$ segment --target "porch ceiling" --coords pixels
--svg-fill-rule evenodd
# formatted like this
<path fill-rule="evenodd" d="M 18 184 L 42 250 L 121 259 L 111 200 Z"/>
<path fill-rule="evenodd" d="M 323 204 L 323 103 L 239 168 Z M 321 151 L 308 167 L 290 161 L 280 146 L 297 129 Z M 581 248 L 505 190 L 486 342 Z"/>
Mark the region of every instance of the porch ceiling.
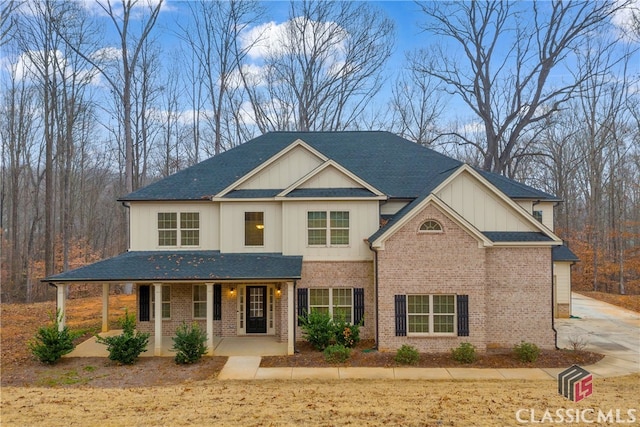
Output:
<path fill-rule="evenodd" d="M 210 281 L 233 280 L 293 280 L 301 278 L 302 256 L 284 256 L 278 253 L 232 254 L 222 254 L 218 251 L 132 251 L 73 270 L 48 277 L 41 281 L 46 282 L 130 282 L 153 281 L 191 281 L 195 280 Z"/>

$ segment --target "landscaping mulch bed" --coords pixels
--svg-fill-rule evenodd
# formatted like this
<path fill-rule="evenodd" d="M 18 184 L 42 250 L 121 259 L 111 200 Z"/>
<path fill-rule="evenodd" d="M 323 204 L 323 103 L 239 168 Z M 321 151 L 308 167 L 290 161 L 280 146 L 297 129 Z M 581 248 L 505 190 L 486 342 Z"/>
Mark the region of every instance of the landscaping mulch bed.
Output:
<path fill-rule="evenodd" d="M 479 353 L 476 361 L 467 365 L 453 360 L 450 353 L 421 353 L 419 362 L 413 367 L 436 368 L 461 367 L 484 368 L 560 368 L 567 367 L 577 364 L 582 366 L 592 364 L 602 359 L 603 355 L 585 351 L 561 350 L 542 350 L 536 362 L 525 363 L 516 359 L 511 349 L 493 349 L 483 353 Z M 392 367 L 405 366 L 394 361 L 396 352 L 384 352 L 375 350 L 373 341 L 361 341 L 351 352 L 350 359 L 343 363 L 332 364 L 325 361 L 323 353 L 316 350 L 307 342 L 297 342 L 296 347 L 297 353 L 290 356 L 270 356 L 262 358 L 260 367 L 329 367 L 333 366 L 356 367 Z"/>

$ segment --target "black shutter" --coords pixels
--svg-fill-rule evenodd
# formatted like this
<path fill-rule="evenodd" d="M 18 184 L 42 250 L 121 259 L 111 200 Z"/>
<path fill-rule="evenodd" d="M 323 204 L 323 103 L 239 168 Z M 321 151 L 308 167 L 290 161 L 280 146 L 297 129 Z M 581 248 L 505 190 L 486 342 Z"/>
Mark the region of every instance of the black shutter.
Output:
<path fill-rule="evenodd" d="M 213 320 L 221 320 L 222 302 L 222 292 L 220 284 L 215 284 L 213 291 Z"/>
<path fill-rule="evenodd" d="M 354 306 L 354 316 L 353 323 L 358 325 L 361 321 L 364 326 L 364 288 L 353 288 Z"/>
<path fill-rule="evenodd" d="M 299 318 L 300 316 L 304 317 L 308 310 L 308 288 L 298 288 L 298 305 L 297 309 L 298 319 L 298 326 L 302 325 Z"/>
<path fill-rule="evenodd" d="M 469 326 L 468 303 L 468 295 L 457 295 L 457 324 L 458 329 L 457 334 L 459 336 L 469 336 Z"/>
<path fill-rule="evenodd" d="M 139 321 L 150 321 L 150 285 L 139 285 L 139 295 L 138 299 L 139 305 Z"/>
<path fill-rule="evenodd" d="M 395 295 L 395 316 L 396 336 L 407 336 L 406 318 L 406 295 Z"/>

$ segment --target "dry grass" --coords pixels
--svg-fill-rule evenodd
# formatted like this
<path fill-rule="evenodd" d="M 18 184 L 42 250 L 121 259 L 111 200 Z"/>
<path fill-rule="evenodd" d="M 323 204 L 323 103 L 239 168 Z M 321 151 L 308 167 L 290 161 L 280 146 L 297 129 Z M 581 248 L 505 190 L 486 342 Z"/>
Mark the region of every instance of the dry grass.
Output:
<path fill-rule="evenodd" d="M 602 292 L 586 291 L 579 291 L 577 292 L 588 297 L 603 301 L 620 307 L 628 309 L 633 311 L 640 312 L 640 295 L 622 295 Z"/>
<path fill-rule="evenodd" d="M 516 411 L 526 409 L 525 417 L 529 417 L 532 409 L 538 421 L 547 409 L 554 414 L 557 409 L 601 409 L 605 411 L 619 409 L 626 420 L 627 409 L 636 409 L 640 392 L 640 375 L 596 380 L 593 395 L 578 403 L 571 402 L 557 394 L 555 381 L 391 381 L 369 380 L 303 381 L 224 381 L 212 380 L 167 387 L 94 389 L 85 387 L 69 389 L 5 387 L 2 392 L 2 426 L 121 426 L 172 426 L 241 425 L 245 426 L 282 425 L 317 425 L 492 426 L 517 425 Z"/>

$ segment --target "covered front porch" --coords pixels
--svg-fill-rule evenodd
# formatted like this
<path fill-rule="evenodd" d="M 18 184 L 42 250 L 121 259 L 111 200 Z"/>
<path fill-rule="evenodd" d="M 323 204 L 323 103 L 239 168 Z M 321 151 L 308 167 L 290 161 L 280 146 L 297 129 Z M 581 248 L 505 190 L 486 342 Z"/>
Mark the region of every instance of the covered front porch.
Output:
<path fill-rule="evenodd" d="M 294 290 L 301 273 L 302 257 L 273 254 L 222 254 L 218 251 L 189 251 L 179 252 L 157 251 L 140 251 L 127 253 L 74 270 L 48 277 L 43 280 L 57 287 L 57 307 L 61 314 L 60 329 L 65 325 L 68 288 L 74 284 L 90 282 L 102 287 L 102 333 L 109 333 L 109 296 L 111 284 L 134 283 L 146 289 L 144 304 L 138 291 L 138 326 L 144 326 L 151 335 L 147 355 L 163 356 L 172 355 L 169 350 L 172 345 L 171 335 L 175 332 L 176 323 L 199 321 L 206 329 L 208 354 L 212 355 L 227 351 L 251 350 L 252 346 L 237 346 L 254 340 L 258 348 L 262 344 L 277 342 L 277 338 L 269 334 L 264 335 L 238 328 L 224 316 L 220 319 L 220 288 L 226 286 L 229 301 L 235 300 L 240 283 L 254 284 L 258 283 L 271 284 L 267 286 L 245 286 L 260 291 L 271 290 L 281 303 L 281 317 L 267 317 L 278 323 L 280 340 L 277 352 L 284 345 L 285 354 L 293 354 L 295 341 L 294 328 L 296 317 L 294 306 Z M 165 300 L 163 290 L 165 286 L 181 290 L 181 299 L 174 304 Z M 243 304 L 249 314 L 251 302 L 247 293 L 246 302 L 238 301 L 238 308 Z M 226 304 L 226 315 L 236 316 L 236 307 Z M 197 298 L 190 293 L 193 286 L 198 286 L 202 289 Z M 276 351 L 271 345 L 267 345 L 265 351 Z M 269 297 L 269 301 L 275 301 L 276 297 Z M 200 311 L 196 317 L 196 306 Z M 171 311 L 165 314 L 165 307 Z M 238 325 L 243 323 L 239 318 Z"/>
<path fill-rule="evenodd" d="M 213 351 L 207 355 L 214 356 L 275 356 L 288 354 L 287 343 L 279 342 L 276 337 L 272 336 L 252 337 L 213 337 Z M 95 337 L 91 338 L 80 344 L 70 353 L 64 357 L 108 357 L 108 353 L 105 345 L 97 343 Z M 172 357 L 176 355 L 171 349 L 173 345 L 172 337 L 166 336 L 161 338 L 160 346 L 161 352 L 160 356 L 165 357 Z M 146 352 L 142 353 L 140 357 L 155 357 L 156 342 L 155 337 L 151 336 L 149 340 L 149 344 Z M 121 330 L 112 330 L 98 335 L 104 336 L 117 335 L 121 333 Z"/>

